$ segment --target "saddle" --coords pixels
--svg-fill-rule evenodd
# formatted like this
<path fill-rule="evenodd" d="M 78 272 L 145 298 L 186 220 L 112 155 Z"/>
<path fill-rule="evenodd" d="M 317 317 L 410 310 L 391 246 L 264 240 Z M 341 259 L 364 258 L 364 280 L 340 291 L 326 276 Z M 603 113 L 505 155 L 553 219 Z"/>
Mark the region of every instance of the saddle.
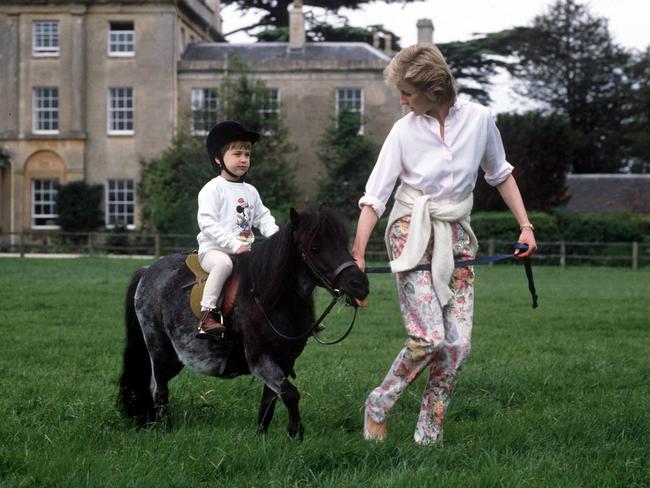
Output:
<path fill-rule="evenodd" d="M 183 287 L 184 288 L 192 286 L 190 294 L 190 306 L 193 313 L 197 318 L 200 318 L 201 312 L 201 308 L 200 304 L 205 284 L 209 274 L 203 270 L 198 261 L 198 255 L 196 251 L 192 251 L 187 257 L 185 261 L 186 266 L 191 270 L 195 277 L 195 281 Z M 224 316 L 228 316 L 232 314 L 236 302 L 236 298 L 239 287 L 239 275 L 233 274 L 226 282 L 217 303 L 217 310 L 219 308 Z"/>

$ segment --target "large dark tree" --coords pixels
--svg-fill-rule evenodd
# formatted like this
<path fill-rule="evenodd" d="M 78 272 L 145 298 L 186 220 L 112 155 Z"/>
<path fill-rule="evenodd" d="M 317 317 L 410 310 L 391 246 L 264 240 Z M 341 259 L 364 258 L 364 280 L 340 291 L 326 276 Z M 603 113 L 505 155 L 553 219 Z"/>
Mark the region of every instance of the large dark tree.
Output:
<path fill-rule="evenodd" d="M 289 26 L 289 6 L 293 4 L 293 0 L 222 0 L 222 5 L 236 5 L 239 11 L 246 12 L 253 8 L 261 11 L 261 16 L 250 25 L 225 33 L 225 37 L 240 31 L 250 32 L 260 28 L 266 27 L 285 28 Z M 371 3 L 372 0 L 304 0 L 303 5 L 322 8 L 331 13 L 336 13 L 339 9 L 344 8 L 357 9 L 366 4 Z M 382 0 L 385 4 L 396 3 L 407 3 L 419 0 Z"/>
<path fill-rule="evenodd" d="M 503 141 L 507 158 L 515 166 L 514 173 L 528 210 L 550 210 L 563 204 L 569 197 L 566 186 L 566 173 L 568 172 L 569 158 L 573 144 L 571 132 L 565 117 L 554 115 L 545 115 L 540 112 L 530 112 L 523 114 L 507 113 L 499 114 L 497 122 Z M 477 180 L 474 210 L 503 210 L 507 208 L 496 189 L 489 186 L 482 176 Z"/>
<path fill-rule="evenodd" d="M 643 52 L 638 54 L 635 58 L 630 71 L 633 82 L 632 104 L 635 113 L 630 125 L 631 152 L 630 171 L 636 173 L 650 173 L 650 46 Z"/>
<path fill-rule="evenodd" d="M 519 62 L 513 66 L 513 74 L 524 82 L 517 86 L 520 94 L 545 104 L 551 112 L 566 116 L 575 137 L 575 144 L 571 157 L 572 171 L 576 173 L 617 172 L 627 163 L 629 145 L 624 127 L 626 119 L 630 116 L 630 84 L 626 72 L 631 55 L 613 42 L 606 19 L 592 16 L 586 6 L 575 0 L 557 0 L 546 13 L 535 18 L 531 29 L 527 31 L 528 40 L 519 44 L 518 57 Z"/>

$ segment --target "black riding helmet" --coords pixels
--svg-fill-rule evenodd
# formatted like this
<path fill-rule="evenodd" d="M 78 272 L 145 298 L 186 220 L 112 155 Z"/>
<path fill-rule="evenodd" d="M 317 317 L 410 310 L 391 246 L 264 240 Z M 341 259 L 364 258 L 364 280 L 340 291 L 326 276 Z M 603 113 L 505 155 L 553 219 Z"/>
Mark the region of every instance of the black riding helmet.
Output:
<path fill-rule="evenodd" d="M 255 132 L 247 130 L 243 125 L 236 121 L 226 120 L 215 125 L 208 134 L 206 142 L 207 150 L 211 164 L 215 164 L 219 172 L 223 169 L 234 178 L 238 177 L 231 173 L 223 163 L 223 149 L 226 145 L 235 141 L 247 141 L 253 144 L 260 138 L 259 134 Z M 244 174 L 239 180 L 243 180 Z M 215 158 L 222 163 L 216 162 Z"/>

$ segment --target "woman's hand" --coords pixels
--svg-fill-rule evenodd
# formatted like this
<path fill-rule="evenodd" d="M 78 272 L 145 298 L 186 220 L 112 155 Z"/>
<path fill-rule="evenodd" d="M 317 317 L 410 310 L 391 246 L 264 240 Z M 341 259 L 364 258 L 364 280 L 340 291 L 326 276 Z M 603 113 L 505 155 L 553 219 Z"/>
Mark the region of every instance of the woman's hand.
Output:
<path fill-rule="evenodd" d="M 363 254 L 357 255 L 353 249 L 352 254 L 352 256 L 355 262 L 359 268 L 360 270 L 365 272 L 365 257 Z"/>
<path fill-rule="evenodd" d="M 528 245 L 528 249 L 525 251 L 518 250 L 520 249 L 515 250 L 515 256 L 518 258 L 528 258 L 533 256 L 536 252 L 537 246 L 533 230 L 529 227 L 522 227 L 521 233 L 519 237 L 518 242 L 523 243 Z"/>

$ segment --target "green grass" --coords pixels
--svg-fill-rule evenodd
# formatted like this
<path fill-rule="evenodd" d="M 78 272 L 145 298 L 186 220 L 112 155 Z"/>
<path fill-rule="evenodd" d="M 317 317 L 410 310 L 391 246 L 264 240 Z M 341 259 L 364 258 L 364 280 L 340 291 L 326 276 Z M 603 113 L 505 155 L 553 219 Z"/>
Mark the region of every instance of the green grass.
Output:
<path fill-rule="evenodd" d="M 173 431 L 132 429 L 115 410 L 116 381 L 121 367 L 123 298 L 131 272 L 143 262 L 96 258 L 68 260 L 0 259 L 0 487 L 33 486 L 242 486 L 411 487 L 431 486 L 588 487 L 646 487 L 650 485 L 650 361 L 649 292 L 650 272 L 611 268 L 535 268 L 541 308 L 532 311 L 522 268 L 511 266 L 477 267 L 476 312 L 472 354 L 465 366 L 448 413 L 444 447 L 422 448 L 412 442 L 423 377 L 399 401 L 389 418 L 389 440 L 379 445 L 366 443 L 361 436 L 362 406 L 367 394 L 380 380 L 405 339 L 391 276 L 371 276 L 371 307 L 361 312 L 352 335 L 341 344 L 325 348 L 310 341 L 296 367 L 306 438 L 301 444 L 285 437 L 286 411 L 280 404 L 268 436 L 255 435 L 255 419 L 261 384 L 246 377 L 223 381 L 184 371 L 170 383 Z M 329 338 L 343 331 L 347 310 L 327 321 Z"/>

